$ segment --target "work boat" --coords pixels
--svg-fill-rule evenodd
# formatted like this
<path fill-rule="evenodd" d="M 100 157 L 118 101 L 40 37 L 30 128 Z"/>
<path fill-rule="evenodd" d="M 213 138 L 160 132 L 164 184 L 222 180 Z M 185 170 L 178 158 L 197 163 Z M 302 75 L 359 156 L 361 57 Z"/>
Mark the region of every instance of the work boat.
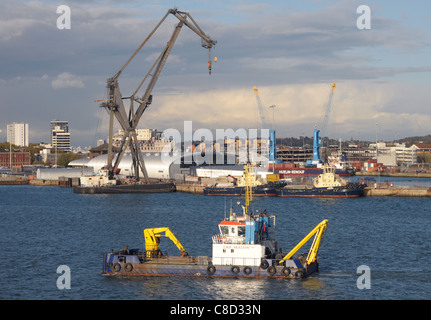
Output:
<path fill-rule="evenodd" d="M 258 175 L 256 167 L 250 166 L 249 171 L 242 174 L 238 179 L 233 182 L 226 184 L 221 185 L 209 186 L 205 187 L 203 191 L 204 195 L 219 196 L 245 196 L 246 192 L 246 186 L 250 186 L 252 188 L 253 196 L 277 196 L 276 187 L 272 184 L 268 184 L 267 179 L 262 179 L 260 175 Z"/>
<path fill-rule="evenodd" d="M 241 207 L 242 214 L 237 214 L 231 209 L 228 216 L 218 224 L 219 233 L 212 236 L 212 257 L 204 256 L 189 256 L 183 246 L 168 227 L 144 229 L 145 249 L 126 249 L 105 253 L 103 259 L 103 273 L 109 275 L 140 276 L 171 276 L 175 275 L 188 276 L 237 277 L 261 277 L 304 278 L 318 270 L 318 252 L 322 237 L 328 225 L 328 220 L 323 220 L 315 228 L 288 253 L 280 252 L 274 231 L 275 225 L 275 216 L 269 215 L 265 210 L 254 213 L 249 210 L 249 205 L 252 195 L 246 192 L 246 204 Z M 160 239 L 163 235 L 170 238 L 176 245 L 181 253 L 177 256 L 167 256 L 160 249 Z M 314 235 L 312 245 L 307 253 L 297 254 L 298 250 L 304 246 Z"/>
<path fill-rule="evenodd" d="M 336 167 L 332 165 L 326 164 L 323 167 L 323 172 L 315 178 L 312 185 L 287 185 L 282 188 L 277 189 L 277 195 L 280 197 L 334 197 L 343 198 L 360 197 L 364 195 L 364 191 L 365 185 L 363 184 L 348 182 L 336 174 Z"/>

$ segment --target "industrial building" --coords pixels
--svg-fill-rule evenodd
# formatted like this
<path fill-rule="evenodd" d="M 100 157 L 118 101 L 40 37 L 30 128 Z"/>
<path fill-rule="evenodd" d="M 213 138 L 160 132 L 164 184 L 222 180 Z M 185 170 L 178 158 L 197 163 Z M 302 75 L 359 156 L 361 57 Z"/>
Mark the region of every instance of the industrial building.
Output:
<path fill-rule="evenodd" d="M 58 179 L 62 177 L 69 178 L 78 178 L 82 176 L 89 175 L 93 175 L 94 173 L 93 169 L 91 168 L 47 168 L 43 167 L 45 168 L 38 168 L 37 171 L 36 178 L 40 180 L 56 180 L 54 181 L 60 180 Z"/>
<path fill-rule="evenodd" d="M 158 153 L 143 153 L 144 162 L 149 178 L 156 179 L 182 180 L 191 172 L 191 168 L 204 165 L 209 165 L 218 163 L 217 160 L 222 159 L 222 163 L 228 163 L 235 164 L 236 159 L 235 155 L 228 155 L 220 153 L 214 153 L 211 158 L 207 162 L 209 163 L 198 161 L 196 154 L 190 153 L 183 154 L 179 152 L 166 154 Z M 80 159 L 69 162 L 69 166 L 75 167 L 86 167 L 91 168 L 97 174 L 101 169 L 106 168 L 108 156 L 105 154 L 92 159 Z M 120 175 L 129 176 L 134 176 L 134 169 L 132 156 L 128 153 L 122 158 L 118 168 L 120 169 Z M 113 163 L 117 157 L 114 155 Z M 139 176 L 142 176 L 141 171 Z"/>

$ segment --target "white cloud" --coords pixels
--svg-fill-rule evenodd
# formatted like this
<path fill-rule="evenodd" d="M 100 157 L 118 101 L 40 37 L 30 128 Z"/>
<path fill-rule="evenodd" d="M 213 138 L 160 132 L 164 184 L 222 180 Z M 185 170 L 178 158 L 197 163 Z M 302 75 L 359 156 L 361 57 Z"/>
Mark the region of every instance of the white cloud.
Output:
<path fill-rule="evenodd" d="M 64 72 L 60 74 L 59 74 L 56 79 L 51 82 L 51 85 L 53 89 L 57 89 L 68 88 L 72 87 L 75 88 L 85 88 L 85 86 L 83 82 L 80 77 L 72 74 L 68 72 Z"/>
<path fill-rule="evenodd" d="M 247 8 L 238 8 L 240 4 L 217 4 L 211 7 L 201 5 L 189 8 L 180 0 L 179 7 L 190 12 L 201 28 L 219 43 L 211 53 L 219 59 L 213 65 L 212 76 L 207 76 L 207 52 L 201 48 L 199 36 L 184 26 L 153 91 L 153 103 L 142 118 L 140 126 L 161 129 L 177 127 L 181 130 L 184 120 L 193 120 L 194 128 L 246 128 L 255 126 L 258 118 L 253 86 L 257 86 L 265 106 L 276 105 L 275 122 L 279 137 L 305 135 L 311 136 L 315 125 L 321 119 L 332 82 L 338 82 L 329 133 L 335 137 L 372 138 L 375 133 L 375 122 L 379 123 L 379 136 L 397 130 L 399 137 L 429 132 L 429 102 L 431 98 L 429 57 L 431 38 L 430 28 L 418 29 L 409 19 L 402 21 L 396 16 L 386 13 L 386 4 L 381 4 L 380 11 L 373 7 L 372 30 L 361 31 L 356 28 L 356 5 L 340 0 L 329 5 L 314 1 L 305 1 L 303 6 L 284 3 L 247 4 Z M 21 106 L 16 99 L 16 92 L 33 92 L 43 111 L 32 118 L 31 126 L 36 128 L 36 121 L 41 121 L 39 127 L 44 128 L 46 119 L 58 117 L 69 120 L 77 131 L 83 132 L 93 125 L 99 108 L 93 101 L 102 97 L 106 90 L 106 79 L 117 72 L 160 20 L 168 9 L 159 4 L 138 4 L 133 0 L 120 2 L 99 0 L 86 2 L 75 0 L 67 1 L 72 10 L 72 29 L 65 31 L 56 29 L 56 4 L 52 2 L 8 0 L 0 2 L 0 68 L 1 96 L 0 107 L 23 111 L 30 106 Z M 170 16 L 122 74 L 119 83 L 123 96 L 130 95 L 145 75 L 154 60 L 158 56 L 173 32 L 178 20 Z M 58 108 L 57 101 L 66 95 L 72 108 Z M 8 111 L 8 117 L 0 118 L 0 127 L 8 121 L 14 121 L 17 116 Z M 79 96 L 72 90 L 59 90 L 65 88 L 80 88 Z M 272 125 L 272 112 L 268 112 L 266 121 Z"/>
<path fill-rule="evenodd" d="M 400 112 L 397 101 L 402 101 L 403 93 L 400 89 L 400 84 L 369 82 L 361 81 L 338 82 L 333 101 L 332 108 L 329 118 L 327 134 L 332 138 L 350 139 L 351 137 L 371 140 L 375 139 L 376 123 L 378 123 L 379 139 L 394 139 L 395 133 L 398 137 L 427 134 L 431 117 L 428 113 L 419 113 L 419 109 L 424 109 L 420 100 L 415 101 L 418 110 L 412 113 Z M 193 130 L 204 128 L 210 129 L 241 128 L 253 128 L 260 127 L 257 103 L 252 85 L 248 87 L 201 91 L 178 89 L 175 95 L 153 97 L 153 103 L 142 118 L 141 127 L 156 127 L 161 130 L 172 128 L 182 131 L 185 120 L 193 121 Z M 279 137 L 285 137 L 305 135 L 312 136 L 315 126 L 319 127 L 324 115 L 328 101 L 332 83 L 322 84 L 313 83 L 304 85 L 290 85 L 266 86 L 258 87 L 261 100 L 264 107 L 266 123 L 268 128 L 272 128 L 273 118 L 272 110 L 267 107 L 275 105 L 274 123 Z"/>

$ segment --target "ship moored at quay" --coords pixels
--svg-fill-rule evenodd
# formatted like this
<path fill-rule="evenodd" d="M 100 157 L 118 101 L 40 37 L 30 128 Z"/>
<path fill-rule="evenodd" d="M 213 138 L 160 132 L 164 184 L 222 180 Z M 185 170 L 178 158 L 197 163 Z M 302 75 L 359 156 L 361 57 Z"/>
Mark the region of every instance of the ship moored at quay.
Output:
<path fill-rule="evenodd" d="M 277 189 L 277 195 L 281 197 L 347 197 L 345 198 L 354 197 L 360 197 L 364 195 L 365 184 L 361 183 L 355 183 L 347 182 L 345 179 L 341 178 L 337 175 L 335 166 L 327 164 L 323 166 L 323 173 L 316 177 L 311 185 L 288 185 Z"/>

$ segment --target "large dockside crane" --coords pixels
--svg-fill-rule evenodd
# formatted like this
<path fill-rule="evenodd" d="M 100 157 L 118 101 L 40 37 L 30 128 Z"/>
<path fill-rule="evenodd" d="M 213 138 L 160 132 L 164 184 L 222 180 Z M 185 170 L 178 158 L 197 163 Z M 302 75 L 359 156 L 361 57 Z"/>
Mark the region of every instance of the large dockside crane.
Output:
<path fill-rule="evenodd" d="M 270 149 L 269 150 L 269 162 L 275 163 L 273 162 L 277 159 L 276 150 L 276 143 L 275 130 L 273 129 L 274 130 L 269 130 L 270 135 L 269 140 Z M 254 89 L 260 117 L 261 121 L 261 129 L 267 129 L 267 126 L 262 102 L 258 93 L 258 89 L 255 85 Z M 271 106 L 274 107 L 276 106 Z"/>
<path fill-rule="evenodd" d="M 183 12 L 176 9 L 170 9 L 119 71 L 112 77 L 107 80 L 107 86 L 109 93 L 109 98 L 100 105 L 107 109 L 110 115 L 108 158 L 107 163 L 108 175 L 112 179 L 127 148 L 129 148 L 132 155 L 135 177 L 139 182 L 139 169 L 143 173 L 145 182 L 149 183 L 148 175 L 145 166 L 143 157 L 138 143 L 136 130 L 138 123 L 147 107 L 152 103 L 152 91 L 169 55 L 182 27 L 185 25 L 202 38 L 202 47 L 208 49 L 210 57 L 208 63 L 209 75 L 212 67 L 210 52 L 212 47 L 217 43 L 202 31 L 193 18 L 187 12 Z M 169 14 L 173 15 L 179 20 L 170 39 L 136 90 L 128 97 L 123 97 L 119 89 L 118 79 L 121 74 L 128 65 L 135 57 L 165 20 Z M 112 164 L 113 155 L 112 153 L 113 121 L 114 115 L 124 131 L 124 135 L 120 146 L 120 150 L 114 164 Z M 145 92 L 142 97 L 137 96 L 138 92 L 149 76 L 152 76 Z M 123 103 L 124 99 L 130 99 L 130 105 L 128 113 Z M 135 102 L 139 105 L 134 113 L 134 105 Z"/>
<path fill-rule="evenodd" d="M 307 165 L 313 165 L 322 164 L 323 162 L 321 157 L 320 148 L 323 146 L 326 135 L 326 133 L 329 117 L 331 110 L 332 104 L 336 83 L 333 83 L 330 94 L 323 120 L 321 124 L 320 129 L 315 129 L 313 136 L 313 157 L 312 161 L 307 161 Z"/>

